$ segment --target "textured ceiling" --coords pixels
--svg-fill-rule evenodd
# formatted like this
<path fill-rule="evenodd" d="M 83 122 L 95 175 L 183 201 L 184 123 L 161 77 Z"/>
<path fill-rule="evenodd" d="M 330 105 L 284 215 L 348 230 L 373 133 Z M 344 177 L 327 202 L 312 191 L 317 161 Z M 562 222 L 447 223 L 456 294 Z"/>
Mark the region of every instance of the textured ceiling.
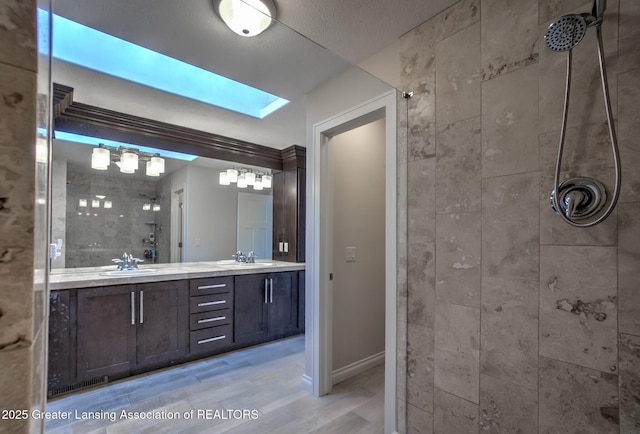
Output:
<path fill-rule="evenodd" d="M 388 46 L 400 36 L 448 6 L 454 0 L 348 0 L 276 0 L 278 18 L 284 25 L 276 23 L 260 36 L 253 38 L 240 37 L 231 32 L 215 14 L 210 0 L 177 1 L 173 0 L 53 0 L 54 12 L 94 28 L 288 99 L 292 102 L 263 120 L 258 120 L 131 83 L 61 62 L 54 62 L 53 81 L 75 88 L 74 97 L 76 101 L 282 149 L 295 144 L 305 146 L 306 94 L 317 86 Z"/>

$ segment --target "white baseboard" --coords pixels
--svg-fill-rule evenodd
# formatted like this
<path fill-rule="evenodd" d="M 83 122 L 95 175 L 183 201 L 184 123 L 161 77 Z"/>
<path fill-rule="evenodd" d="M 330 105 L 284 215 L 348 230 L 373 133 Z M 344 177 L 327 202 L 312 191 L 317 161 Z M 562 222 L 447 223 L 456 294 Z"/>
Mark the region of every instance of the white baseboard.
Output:
<path fill-rule="evenodd" d="M 384 351 L 338 369 L 332 372 L 332 384 L 334 385 L 374 367 L 384 363 L 385 359 L 385 352 Z"/>
<path fill-rule="evenodd" d="M 302 388 L 310 394 L 313 394 L 313 385 L 311 377 L 306 374 L 304 374 L 302 378 Z"/>

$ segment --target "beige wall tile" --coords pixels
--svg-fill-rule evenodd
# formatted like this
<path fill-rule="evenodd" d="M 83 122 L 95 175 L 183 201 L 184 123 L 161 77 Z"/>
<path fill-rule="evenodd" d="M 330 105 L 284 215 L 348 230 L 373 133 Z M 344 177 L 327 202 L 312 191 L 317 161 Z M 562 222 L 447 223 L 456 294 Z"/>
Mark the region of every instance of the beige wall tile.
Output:
<path fill-rule="evenodd" d="M 23 348 L 21 349 L 0 351 L 0 364 L 3 368 L 3 373 L 0 377 L 0 389 L 2 392 L 0 395 L 0 409 L 9 409 L 26 410 L 30 409 L 29 394 L 32 388 L 32 381 L 30 377 L 31 371 L 31 360 L 32 352 L 31 348 Z M 7 433 L 14 433 L 27 432 L 27 428 L 29 424 L 29 419 L 13 419 L 0 421 L 0 432 Z"/>
<path fill-rule="evenodd" d="M 409 434 L 433 434 L 433 415 L 421 409 L 409 404 L 407 407 L 407 428 L 406 432 Z"/>
<path fill-rule="evenodd" d="M 482 9 L 481 17 L 482 27 L 482 80 L 488 80 L 536 62 L 538 58 L 538 0 L 484 0 L 481 5 Z"/>
<path fill-rule="evenodd" d="M 436 388 L 435 392 L 434 409 L 434 433 L 461 433 L 470 434 L 479 432 L 478 419 L 478 405 L 470 402 Z"/>
<path fill-rule="evenodd" d="M 436 211 L 442 213 L 465 212 L 475 212 L 481 210 L 481 126 L 480 118 L 476 117 L 447 125 L 436 130 Z"/>
<path fill-rule="evenodd" d="M 597 434 L 618 433 L 619 427 L 618 388 L 618 379 L 616 375 L 597 371 L 578 366 L 541 357 L 540 362 L 540 381 L 539 406 L 540 410 L 539 433 L 546 434 L 569 432 L 591 434 Z"/>
<path fill-rule="evenodd" d="M 640 3 L 635 0 L 620 0 L 619 39 L 620 73 L 626 72 L 631 70 L 640 68 L 640 44 L 637 43 L 640 39 L 640 27 L 638 23 L 640 19 Z"/>
<path fill-rule="evenodd" d="M 419 325 L 409 324 L 407 335 L 407 403 L 429 413 L 433 413 L 433 366 L 434 338 L 433 329 Z"/>
<path fill-rule="evenodd" d="M 477 23 L 437 43 L 436 48 L 436 123 L 438 127 L 462 120 L 478 116 L 480 111 L 480 24 Z"/>
<path fill-rule="evenodd" d="M 521 280 L 485 277 L 482 281 L 481 354 L 481 373 L 532 389 L 537 391 L 538 349 L 538 282 Z"/>
<path fill-rule="evenodd" d="M 436 387 L 462 398 L 475 403 L 479 402 L 479 356 L 480 310 L 463 306 L 445 304 L 438 305 L 436 312 L 435 339 L 435 370 L 434 383 Z"/>
<path fill-rule="evenodd" d="M 639 288 L 640 276 L 640 203 L 619 204 L 619 212 L 618 216 L 619 228 L 618 255 L 618 280 L 619 332 L 627 333 L 640 336 L 640 292 Z"/>
<path fill-rule="evenodd" d="M 0 48 L 0 63 L 11 65 L 24 69 L 32 71 L 37 71 L 36 34 L 35 9 L 36 1 L 7 0 L 0 3 Z"/>
<path fill-rule="evenodd" d="M 480 0 L 461 0 L 432 19 L 436 28 L 436 40 L 441 40 L 446 38 L 480 21 Z"/>
<path fill-rule="evenodd" d="M 622 184 L 620 202 L 640 201 L 640 110 L 640 68 L 619 75 L 620 86 L 619 91 L 620 107 L 618 126 L 618 135 L 622 172 Z"/>
<path fill-rule="evenodd" d="M 630 434 L 640 432 L 640 337 L 630 335 L 620 334 L 620 383 L 620 434 Z"/>
<path fill-rule="evenodd" d="M 411 161 L 408 166 L 408 236 L 410 240 L 425 242 L 435 242 L 435 157 L 424 160 Z"/>
<path fill-rule="evenodd" d="M 481 262 L 481 213 L 462 213 L 460 214 L 441 214 L 437 215 L 436 232 L 436 255 L 437 259 L 435 272 L 436 286 L 436 298 L 439 303 L 449 303 L 480 308 Z"/>
<path fill-rule="evenodd" d="M 480 382 L 480 419 L 479 424 L 482 432 L 494 434 L 507 433 L 538 434 L 538 392 L 514 384 L 506 381 L 499 380 L 487 375 L 481 375 Z"/>
<path fill-rule="evenodd" d="M 482 213 L 482 264 L 483 276 L 506 277 L 529 280 L 538 280 L 539 222 L 538 207 L 539 173 L 529 173 L 525 174 L 485 179 L 482 185 L 483 194 Z"/>
<path fill-rule="evenodd" d="M 538 142 L 537 138 L 538 122 L 538 68 L 536 63 L 500 77 L 482 83 L 482 178 L 534 171 L 538 170 Z"/>
<path fill-rule="evenodd" d="M 409 265 L 408 302 L 408 310 L 407 317 L 409 323 L 423 325 L 421 326 L 433 327 L 434 319 L 435 279 L 435 248 L 433 243 L 429 243 L 423 244 L 410 241 L 409 246 Z"/>
<path fill-rule="evenodd" d="M 560 17 L 571 12 L 572 11 L 581 8 L 586 12 L 590 13 L 593 2 L 581 0 L 539 0 L 540 20 L 541 24 Z"/>
<path fill-rule="evenodd" d="M 543 246 L 540 252 L 540 355 L 610 373 L 617 373 L 617 302 L 616 247 L 605 247 Z"/>

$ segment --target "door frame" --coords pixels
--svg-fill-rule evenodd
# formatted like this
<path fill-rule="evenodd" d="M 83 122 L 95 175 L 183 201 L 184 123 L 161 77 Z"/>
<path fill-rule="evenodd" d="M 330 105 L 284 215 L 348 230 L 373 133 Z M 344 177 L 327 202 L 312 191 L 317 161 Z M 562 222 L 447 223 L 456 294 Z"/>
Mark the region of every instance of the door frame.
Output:
<path fill-rule="evenodd" d="M 385 346 L 384 433 L 396 432 L 396 364 L 397 342 L 396 338 L 397 320 L 397 243 L 396 218 L 397 202 L 397 146 L 396 129 L 397 111 L 396 90 L 392 90 L 314 125 L 312 149 L 307 154 L 307 208 L 308 222 L 306 236 L 306 289 L 307 293 L 306 318 L 306 337 L 307 367 L 303 383 L 314 396 L 323 396 L 332 390 L 332 333 L 333 301 L 329 276 L 331 264 L 330 240 L 331 216 L 327 214 L 330 207 L 325 206 L 330 199 L 329 158 L 328 140 L 334 136 L 382 118 L 385 119 L 385 278 Z"/>

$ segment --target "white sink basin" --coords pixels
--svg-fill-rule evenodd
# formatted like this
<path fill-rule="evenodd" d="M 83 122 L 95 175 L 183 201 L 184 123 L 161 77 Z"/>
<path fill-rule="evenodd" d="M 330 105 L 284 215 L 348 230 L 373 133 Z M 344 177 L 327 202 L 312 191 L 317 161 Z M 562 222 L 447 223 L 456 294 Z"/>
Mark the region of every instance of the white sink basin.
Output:
<path fill-rule="evenodd" d="M 152 274 L 158 271 L 157 269 L 137 269 L 133 270 L 113 270 L 105 272 L 100 273 L 101 276 L 120 277 L 126 277 L 139 276 L 143 275 Z"/>

